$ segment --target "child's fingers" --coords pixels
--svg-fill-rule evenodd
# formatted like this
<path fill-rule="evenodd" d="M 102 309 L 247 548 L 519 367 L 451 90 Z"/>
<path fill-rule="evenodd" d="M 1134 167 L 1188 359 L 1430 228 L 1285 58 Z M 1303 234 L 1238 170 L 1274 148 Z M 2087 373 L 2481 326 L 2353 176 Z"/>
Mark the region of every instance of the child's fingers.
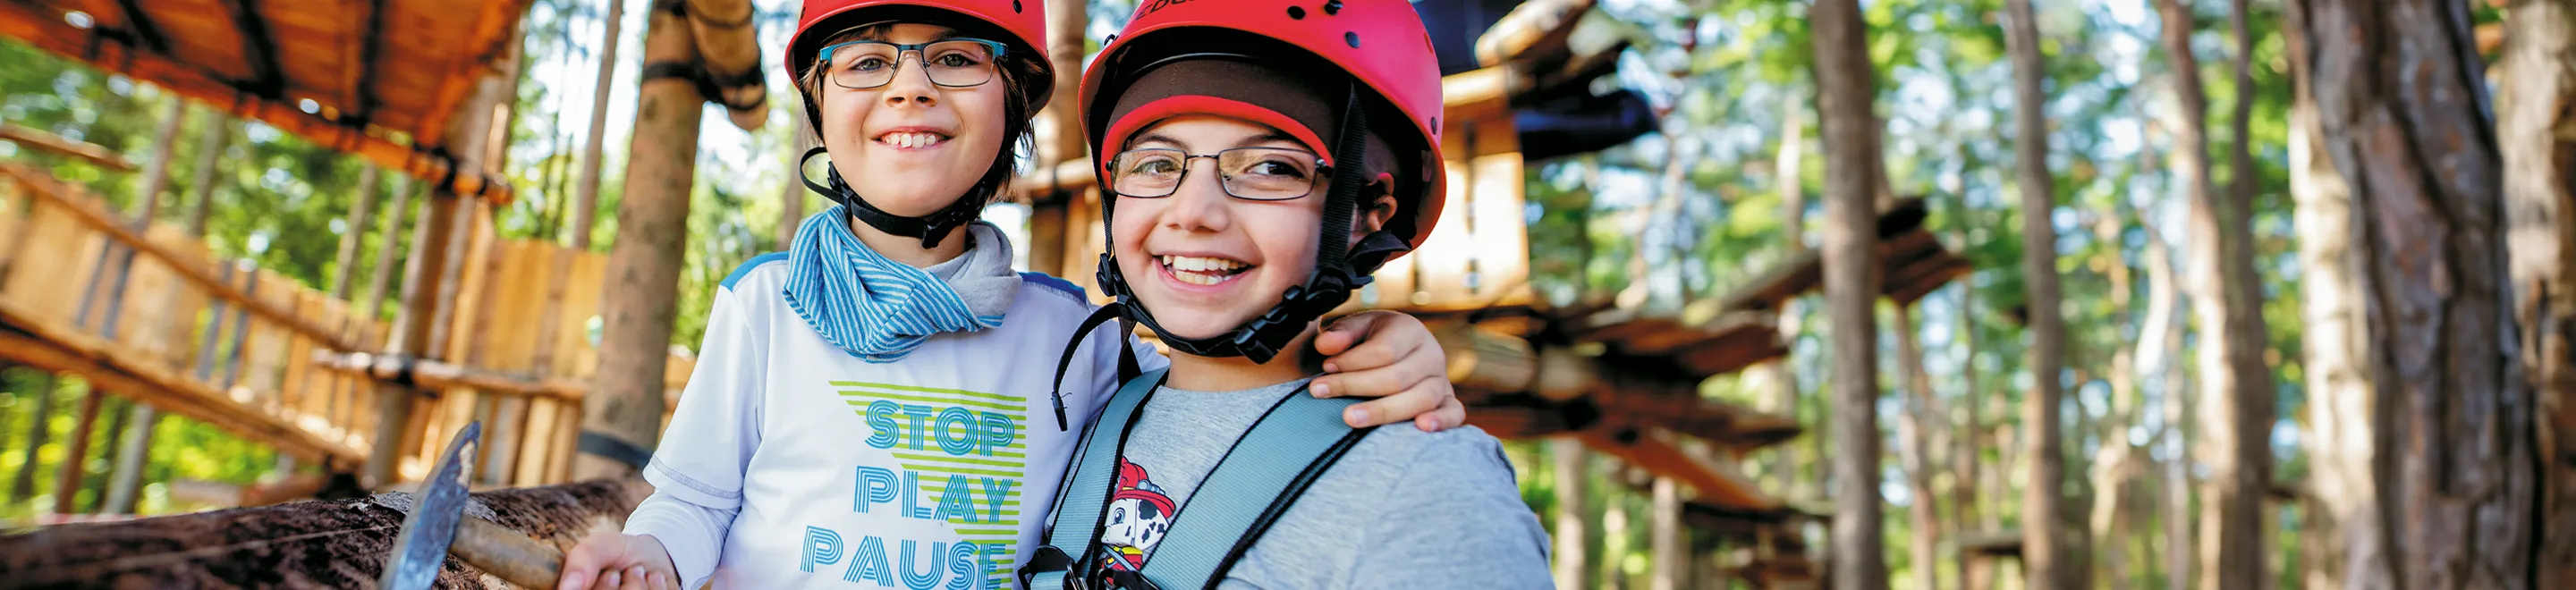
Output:
<path fill-rule="evenodd" d="M 1418 381 L 1414 386 L 1395 388 L 1397 393 L 1358 404 L 1345 410 L 1345 422 L 1355 428 L 1361 428 L 1405 421 L 1435 410 L 1445 402 L 1454 398 L 1447 382 L 1439 379 Z"/>
<path fill-rule="evenodd" d="M 1322 365 L 1326 373 L 1357 372 L 1387 367 L 1394 364 L 1410 350 L 1398 350 L 1401 343 L 1374 339 L 1355 343 L 1325 357 Z"/>
<path fill-rule="evenodd" d="M 1436 432 L 1464 425 L 1465 419 L 1465 410 L 1462 403 L 1452 397 L 1438 408 L 1415 418 L 1414 423 L 1417 428 L 1426 432 Z"/>
<path fill-rule="evenodd" d="M 1377 324 L 1377 316 L 1371 313 L 1364 312 L 1345 317 L 1326 326 L 1315 339 L 1313 345 L 1317 352 L 1329 356 L 1340 354 L 1355 344 L 1362 342 L 1362 335 L 1369 334 Z"/>
<path fill-rule="evenodd" d="M 624 590 L 653 590 L 650 577 L 644 567 L 640 565 L 630 567 L 623 572 L 622 578 L 624 583 L 620 588 Z"/>
<path fill-rule="evenodd" d="M 597 574 L 607 565 L 608 545 L 615 544 L 616 539 L 595 535 L 578 542 L 566 555 L 561 569 L 562 573 L 557 583 L 558 588 L 569 590 L 584 590 L 600 579 Z"/>

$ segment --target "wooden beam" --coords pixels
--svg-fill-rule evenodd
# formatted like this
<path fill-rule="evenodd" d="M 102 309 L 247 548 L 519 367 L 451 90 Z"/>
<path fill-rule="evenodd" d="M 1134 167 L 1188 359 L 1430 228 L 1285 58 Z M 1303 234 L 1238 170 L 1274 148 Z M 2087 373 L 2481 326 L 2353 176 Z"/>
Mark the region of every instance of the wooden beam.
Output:
<path fill-rule="evenodd" d="M 1600 428 L 1586 430 L 1576 435 L 1588 446 L 1657 475 L 1676 479 L 1696 490 L 1700 501 L 1727 508 L 1742 510 L 1769 510 L 1782 508 L 1782 502 L 1763 493 L 1740 475 L 1728 473 L 1692 458 L 1676 446 L 1644 433 L 1623 434 Z"/>
<path fill-rule="evenodd" d="M 51 372 L 79 375 L 96 387 L 196 419 L 253 440 L 259 441 L 304 460 L 319 461 L 331 456 L 353 461 L 364 457 L 353 447 L 336 443 L 233 400 L 230 395 L 171 371 L 129 361 L 149 357 L 88 335 L 29 326 L 0 301 L 0 322 L 26 332 L 0 329 L 0 358 Z"/>
<path fill-rule="evenodd" d="M 136 166 L 130 159 L 103 146 L 69 139 L 46 131 L 14 124 L 0 124 L 0 140 L 6 140 L 24 147 L 79 158 L 99 166 L 117 171 L 133 171 Z"/>

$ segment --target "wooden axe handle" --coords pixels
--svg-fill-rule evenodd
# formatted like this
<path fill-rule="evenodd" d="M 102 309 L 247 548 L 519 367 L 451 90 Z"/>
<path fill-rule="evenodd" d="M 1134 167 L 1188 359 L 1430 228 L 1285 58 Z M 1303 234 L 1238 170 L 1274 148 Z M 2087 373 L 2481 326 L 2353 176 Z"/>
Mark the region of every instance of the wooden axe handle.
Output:
<path fill-rule="evenodd" d="M 496 523 L 473 517 L 465 517 L 460 519 L 450 553 L 466 563 L 515 585 L 536 590 L 552 590 L 561 576 L 561 565 L 565 557 L 560 550 Z"/>

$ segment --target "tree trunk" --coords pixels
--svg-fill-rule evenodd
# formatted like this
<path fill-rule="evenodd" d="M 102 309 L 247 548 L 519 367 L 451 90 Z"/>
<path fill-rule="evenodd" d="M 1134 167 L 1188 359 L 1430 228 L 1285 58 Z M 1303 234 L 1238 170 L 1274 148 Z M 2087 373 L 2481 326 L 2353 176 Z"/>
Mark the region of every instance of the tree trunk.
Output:
<path fill-rule="evenodd" d="M 1899 428 L 1904 444 L 1900 459 L 1908 478 L 1910 501 L 1908 512 L 1911 537 L 1909 570 L 1917 588 L 1930 589 L 1939 588 L 1936 565 L 1941 533 L 1936 507 L 1938 494 L 1933 487 L 1934 473 L 1939 469 L 1934 450 L 1940 447 L 1932 432 L 1939 427 L 1941 411 L 1925 370 L 1917 325 L 1910 306 L 1898 305 L 1893 308 L 1892 324 L 1896 335 L 1900 368 L 1905 379 L 1907 412 L 1899 419 Z"/>
<path fill-rule="evenodd" d="M 2019 173 L 2023 238 L 2023 265 L 2030 338 L 2027 363 L 2035 386 L 2025 397 L 2023 423 L 2027 471 L 2022 502 L 2023 563 L 2026 577 L 2036 587 L 2074 587 L 2073 564 L 2065 562 L 2061 482 L 2064 469 L 2058 422 L 2065 341 L 2056 263 L 2056 232 L 2050 220 L 2056 204 L 2052 173 L 2047 169 L 2048 129 L 2044 116 L 2043 69 L 2038 32 L 2029 0 L 2007 0 L 2007 40 L 2014 64 L 2017 110 Z"/>
<path fill-rule="evenodd" d="M 1586 556 L 1588 519 L 1586 486 L 1589 472 L 1589 451 L 1580 440 L 1570 437 L 1550 438 L 1550 450 L 1554 460 L 1556 507 L 1554 538 L 1555 546 L 1553 556 L 1556 587 L 1562 590 L 1573 590 L 1585 587 L 1588 560 Z"/>
<path fill-rule="evenodd" d="M 345 222 L 346 228 L 342 236 L 331 281 L 331 293 L 334 298 L 345 300 L 350 298 L 356 266 L 361 251 L 366 228 L 377 196 L 376 188 L 379 180 L 379 169 L 372 163 L 362 164 L 356 196 Z"/>
<path fill-rule="evenodd" d="M 2093 493 L 2087 546 L 2100 568 L 2092 569 L 2082 578 L 2089 586 L 2128 590 L 2131 579 L 2128 556 L 2120 542 L 2133 524 L 2131 484 L 2140 470 L 2135 467 L 2139 454 L 2127 435 L 2141 413 L 2140 360 L 2154 361 L 2156 338 L 2150 337 L 2165 309 L 2150 309 L 2146 321 L 2137 324 L 2141 336 L 2132 348 L 2116 348 L 2110 363 L 2111 407 L 2105 412 L 2098 431 L 2097 451 L 2091 468 Z M 2095 261 L 2107 269 L 2113 323 L 2128 324 L 2134 316 L 2131 304 L 2133 288 L 2129 268 L 2119 249 L 2109 249 Z M 2122 244 L 2128 215 L 2125 207 L 2116 206 L 2096 220 L 2096 239 L 2105 244 Z M 2151 291 L 2170 291 L 2162 284 L 2150 286 Z"/>
<path fill-rule="evenodd" d="M 2345 527 L 2378 527 L 2385 554 L 2376 560 L 2347 551 L 2347 564 L 2386 563 L 2388 568 L 2349 568 L 2346 583 L 2355 588 L 2538 588 L 2541 512 L 2536 396 L 2520 373 L 2508 283 L 2502 169 L 2478 56 L 2471 50 L 2467 5 L 2455 0 L 2314 0 L 2302 5 L 2314 94 L 2324 142 L 2350 195 L 2373 343 L 2368 370 L 2376 397 L 2371 408 L 2370 464 L 2380 509 Z"/>
<path fill-rule="evenodd" d="M 2351 195 L 2329 160 L 2316 152 L 2324 140 L 2308 66 L 2309 54 L 2298 3 L 2292 2 L 2292 21 L 2284 27 L 2292 58 L 2294 97 L 2290 112 L 2289 162 L 2302 269 L 2303 371 L 2312 406 L 2309 412 L 2315 440 L 2308 445 L 2316 500 L 2303 524 L 2322 531 L 2306 538 L 2331 542 L 2331 548 L 2303 551 L 2305 579 L 2312 587 L 2385 589 L 2393 579 L 2377 514 L 2382 508 L 2373 465 L 2376 397 L 2368 368 L 2371 356 L 2364 276 L 2352 239 L 2361 231 L 2354 223 Z"/>
<path fill-rule="evenodd" d="M 686 79 L 662 78 L 645 81 L 641 90 L 616 239 L 605 273 L 609 280 L 601 306 L 604 325 L 597 373 L 583 402 L 583 450 L 572 467 L 575 480 L 634 474 L 658 439 L 665 387 L 664 376 L 675 315 L 676 293 L 694 178 L 695 157 L 705 97 Z M 696 61 L 697 53 L 686 15 L 658 8 L 651 12 L 644 57 L 648 63 Z M 595 453 L 593 449 L 623 446 L 623 457 L 612 458 Z"/>
<path fill-rule="evenodd" d="M 1649 589 L 1654 590 L 1680 590 L 1687 582 L 1687 538 L 1681 524 L 1681 499 L 1677 481 L 1668 477 L 1657 477 L 1651 487 L 1652 517 L 1650 525 L 1650 576 Z"/>
<path fill-rule="evenodd" d="M 1793 259 L 1807 250 L 1804 232 L 1806 201 L 1803 190 L 1804 96 L 1785 95 L 1781 127 L 1782 138 L 1775 162 L 1775 179 L 1782 203 L 1782 235 L 1789 250 L 1785 259 Z M 1771 387 L 1769 411 L 1796 420 L 1801 396 L 1791 354 L 1761 366 L 1759 370 Z M 1806 478 L 1800 475 L 1796 445 L 1782 444 L 1773 446 L 1774 460 L 1771 469 L 1775 487 L 1788 499 L 1794 501 L 1807 498 L 1805 491 Z M 1782 303 L 1777 319 L 1778 341 L 1784 346 L 1795 346 L 1803 320 L 1800 299 L 1791 298 Z"/>
<path fill-rule="evenodd" d="M 127 434 L 133 415 L 131 411 L 137 404 L 121 398 L 103 400 L 116 402 L 112 405 L 103 409 L 109 417 L 107 429 L 99 436 L 99 440 L 112 443 L 121 441 Z M 90 514 L 104 513 L 111 483 L 109 476 L 94 480 L 83 480 L 88 492 L 88 499 L 82 511 Z M 114 475 L 112 469 L 117 449 L 110 446 L 102 446 L 98 453 L 100 462 L 110 463 L 111 471 L 108 475 Z M 82 469 L 84 477 L 88 469 L 88 461 L 84 459 Z"/>
<path fill-rule="evenodd" d="M 217 169 L 222 154 L 228 147 L 233 133 L 232 118 L 220 114 L 209 121 L 206 129 L 200 140 L 198 155 L 190 189 L 190 209 L 184 225 L 190 235 L 201 236 L 207 233 L 210 220 L 212 192 L 220 180 Z"/>
<path fill-rule="evenodd" d="M 136 514 L 142 471 L 149 465 L 149 452 L 159 415 L 154 407 L 147 404 L 136 403 L 132 405 L 128 428 L 120 439 L 111 471 L 110 486 L 106 494 L 102 512 L 110 514 Z"/>
<path fill-rule="evenodd" d="M 41 448 L 47 443 L 50 436 L 49 420 L 55 402 L 58 377 L 53 373 L 39 369 L 40 378 L 34 391 L 36 405 L 30 415 L 28 441 L 22 457 L 21 464 L 15 473 L 10 489 L 9 500 L 12 504 L 24 501 L 34 493 L 36 472 Z"/>
<path fill-rule="evenodd" d="M 1959 369 L 1964 407 L 1961 412 L 1961 426 L 1953 436 L 1956 447 L 1952 454 L 1953 480 L 1953 531 L 1992 531 L 1996 526 L 1992 513 L 1983 513 L 1980 509 L 1984 439 L 1988 433 L 1982 417 L 1983 393 L 1979 386 L 1976 362 L 1979 352 L 1976 317 L 1974 272 L 1961 279 L 1959 303 L 1962 365 Z M 1992 587 L 1992 576 L 1985 563 L 1966 551 L 1960 551 L 1958 557 L 1961 585 L 1964 590 L 1983 590 Z"/>
<path fill-rule="evenodd" d="M 1873 197 L 1879 161 L 1877 120 L 1873 113 L 1875 73 L 1866 50 L 1866 32 L 1856 0 L 1819 0 L 1811 10 L 1821 126 L 1827 160 L 1822 259 L 1833 355 L 1832 440 L 1835 447 L 1831 469 L 1835 482 L 1831 553 L 1833 586 L 1843 590 L 1884 590 L 1889 584 L 1882 535 L 1882 501 L 1880 497 L 1880 433 L 1875 405 L 1879 397 L 1873 308 L 1878 290 Z"/>
<path fill-rule="evenodd" d="M 2260 313 L 2261 285 L 2252 265 L 2253 249 L 2247 201 L 2215 191 L 2208 177 L 2210 159 L 2205 135 L 2207 103 L 2190 43 L 2192 17 L 2189 6 L 2177 0 L 2158 0 L 2164 24 L 2162 37 L 2170 62 L 2183 121 L 2172 130 L 2186 162 L 2173 177 L 2191 194 L 2189 251 L 2195 306 L 2204 335 L 2199 341 L 2203 423 L 2214 426 L 2203 433 L 2199 450 L 2210 476 L 2203 511 L 2201 587 L 2217 590 L 2261 589 L 2264 577 L 2263 496 L 2269 484 L 2269 436 L 2274 395 L 2270 372 L 2262 358 L 2269 345 Z"/>
<path fill-rule="evenodd" d="M 380 319 L 379 311 L 396 268 L 395 263 L 402 249 L 401 229 L 407 217 L 413 211 L 412 198 L 413 188 L 403 175 L 393 178 L 393 202 L 386 212 L 378 233 L 380 242 L 365 297 L 354 303 L 357 317 L 373 320 Z"/>
<path fill-rule="evenodd" d="M 1629 552 L 1629 516 L 1625 503 L 1614 497 L 1606 502 L 1602 525 L 1603 564 L 1598 569 L 1600 583 L 1593 587 L 1603 590 L 1624 590 L 1630 586 L 1630 580 L 1618 561 Z"/>
<path fill-rule="evenodd" d="M 2502 158 L 2514 292 L 2522 296 L 2519 312 L 2524 331 L 2523 351 L 2543 414 L 2537 422 L 2536 446 L 2541 458 L 2540 565 L 2535 587 L 2555 588 L 2576 582 L 2576 431 L 2576 353 L 2576 271 L 2567 267 L 2576 257 L 2576 212 L 2568 188 L 2576 179 L 2576 149 L 2564 131 L 2574 124 L 2566 110 L 2576 90 L 2576 7 L 2564 0 L 2520 0 L 2508 3 L 2496 105 L 2498 140 Z"/>
<path fill-rule="evenodd" d="M 601 0 L 605 5 L 603 32 L 589 124 L 575 199 L 572 204 L 572 250 L 587 251 L 592 242 L 590 229 L 594 224 L 601 181 L 608 106 L 614 90 L 614 73 L 617 64 L 624 2 L 620 0 Z"/>
<path fill-rule="evenodd" d="M 86 474 L 88 452 L 95 424 L 101 412 L 107 393 L 89 385 L 85 390 L 80 408 L 73 424 L 73 429 L 66 441 L 67 446 L 63 461 L 58 467 L 52 511 L 59 514 L 77 513 L 76 499 Z"/>

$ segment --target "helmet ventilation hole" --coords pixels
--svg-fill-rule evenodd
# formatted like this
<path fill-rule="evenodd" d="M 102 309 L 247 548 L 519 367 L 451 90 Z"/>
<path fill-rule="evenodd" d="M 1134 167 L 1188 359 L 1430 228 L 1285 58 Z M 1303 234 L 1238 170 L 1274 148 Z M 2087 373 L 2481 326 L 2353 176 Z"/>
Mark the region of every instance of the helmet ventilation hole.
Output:
<path fill-rule="evenodd" d="M 1359 37 L 1355 32 L 1345 32 L 1345 41 L 1347 45 L 1353 48 L 1359 48 L 1361 44 Z"/>
<path fill-rule="evenodd" d="M 1012 6 L 1015 13 L 1020 13 L 1024 12 L 1022 4 L 1022 0 L 1014 0 Z"/>
<path fill-rule="evenodd" d="M 1340 0 L 1328 0 L 1323 7 L 1324 11 L 1327 15 L 1337 15 L 1343 4 Z"/>
<path fill-rule="evenodd" d="M 1304 8 L 1300 6 L 1289 6 L 1286 10 L 1288 16 L 1293 19 L 1301 20 L 1306 17 L 1306 12 Z"/>

